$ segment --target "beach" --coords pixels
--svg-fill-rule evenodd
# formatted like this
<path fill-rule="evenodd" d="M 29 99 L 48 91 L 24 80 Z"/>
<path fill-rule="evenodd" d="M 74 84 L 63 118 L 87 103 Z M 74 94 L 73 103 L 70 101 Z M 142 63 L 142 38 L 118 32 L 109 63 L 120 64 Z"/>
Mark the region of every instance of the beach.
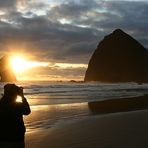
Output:
<path fill-rule="evenodd" d="M 139 85 L 135 83 L 116 83 L 112 84 L 96 83 L 81 83 L 59 82 L 19 82 L 18 85 L 24 87 L 25 95 L 30 105 L 32 111 L 30 115 L 24 116 L 24 120 L 26 128 L 26 134 L 25 139 L 26 148 L 84 148 L 113 148 L 132 148 L 130 147 L 139 148 L 147 148 L 148 146 L 147 139 L 148 135 L 148 131 L 147 127 L 148 123 L 148 110 L 147 112 L 148 104 L 147 97 L 148 88 L 148 84 Z M 0 86 L 1 96 L 3 93 L 3 88 L 4 84 L 1 84 Z"/>
<path fill-rule="evenodd" d="M 45 131 L 42 131 L 30 133 L 26 134 L 26 148 L 51 148 L 49 147 L 56 148 L 91 148 L 89 147 L 96 148 L 112 148 L 110 147 L 117 148 L 146 148 L 148 147 L 148 143 L 147 139 L 148 135 L 148 127 L 147 129 L 148 121 L 148 112 L 147 110 L 143 110 L 141 111 L 137 111 L 118 113 L 102 115 L 98 115 L 89 117 L 86 117 L 85 119 L 73 121 L 72 122 L 59 124 Z"/>

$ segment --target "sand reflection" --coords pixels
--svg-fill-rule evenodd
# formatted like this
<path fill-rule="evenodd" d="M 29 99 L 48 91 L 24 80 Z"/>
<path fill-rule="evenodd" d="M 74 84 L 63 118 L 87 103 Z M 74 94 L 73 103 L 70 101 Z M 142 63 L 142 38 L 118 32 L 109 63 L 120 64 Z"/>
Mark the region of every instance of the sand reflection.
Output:
<path fill-rule="evenodd" d="M 66 120 L 67 121 L 69 121 L 79 119 L 89 115 L 90 113 L 88 108 L 88 104 L 86 103 L 74 103 L 72 104 L 67 104 L 49 105 L 41 105 L 31 106 L 32 114 L 27 117 L 25 117 L 25 122 L 27 129 L 27 133 L 36 132 L 50 128 L 56 125 L 60 122 L 61 123 Z"/>

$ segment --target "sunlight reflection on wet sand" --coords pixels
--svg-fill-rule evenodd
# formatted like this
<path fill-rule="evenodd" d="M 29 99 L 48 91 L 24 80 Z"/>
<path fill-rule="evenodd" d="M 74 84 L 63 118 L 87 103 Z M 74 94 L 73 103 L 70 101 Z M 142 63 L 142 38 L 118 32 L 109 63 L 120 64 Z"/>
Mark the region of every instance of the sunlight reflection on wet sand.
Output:
<path fill-rule="evenodd" d="M 90 113 L 88 109 L 88 103 L 74 103 L 72 104 L 67 104 L 49 105 L 41 105 L 31 106 L 32 114 L 28 116 L 25 116 L 25 123 L 27 131 L 27 133 L 30 133 L 38 131 L 47 129 L 52 127 L 56 125 L 59 121 L 63 121 L 64 120 L 69 121 L 81 118 L 89 115 Z"/>

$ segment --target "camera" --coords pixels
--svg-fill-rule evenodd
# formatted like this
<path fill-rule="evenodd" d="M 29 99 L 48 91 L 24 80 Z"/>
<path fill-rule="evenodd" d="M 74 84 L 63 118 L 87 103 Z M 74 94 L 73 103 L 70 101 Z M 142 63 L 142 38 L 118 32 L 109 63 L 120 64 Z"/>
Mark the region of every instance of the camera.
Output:
<path fill-rule="evenodd" d="M 17 87 L 17 93 L 18 95 L 22 95 L 23 91 L 23 87 Z"/>

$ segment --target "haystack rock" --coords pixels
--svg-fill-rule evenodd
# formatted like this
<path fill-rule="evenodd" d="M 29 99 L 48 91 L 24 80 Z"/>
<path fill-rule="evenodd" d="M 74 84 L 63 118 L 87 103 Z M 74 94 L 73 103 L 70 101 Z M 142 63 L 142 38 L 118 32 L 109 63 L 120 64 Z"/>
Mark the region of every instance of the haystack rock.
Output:
<path fill-rule="evenodd" d="M 16 77 L 13 71 L 12 67 L 10 63 L 9 57 L 4 56 L 4 58 L 3 56 L 0 60 L 0 81 L 3 82 L 13 82 L 17 81 Z"/>
<path fill-rule="evenodd" d="M 144 83 L 148 82 L 148 52 L 146 48 L 145 48 L 137 41 L 129 35 L 119 29 L 117 29 L 103 39 L 98 46 L 91 58 L 88 65 L 88 68 L 85 75 L 84 81 L 91 81 L 110 82 L 131 82 Z"/>

